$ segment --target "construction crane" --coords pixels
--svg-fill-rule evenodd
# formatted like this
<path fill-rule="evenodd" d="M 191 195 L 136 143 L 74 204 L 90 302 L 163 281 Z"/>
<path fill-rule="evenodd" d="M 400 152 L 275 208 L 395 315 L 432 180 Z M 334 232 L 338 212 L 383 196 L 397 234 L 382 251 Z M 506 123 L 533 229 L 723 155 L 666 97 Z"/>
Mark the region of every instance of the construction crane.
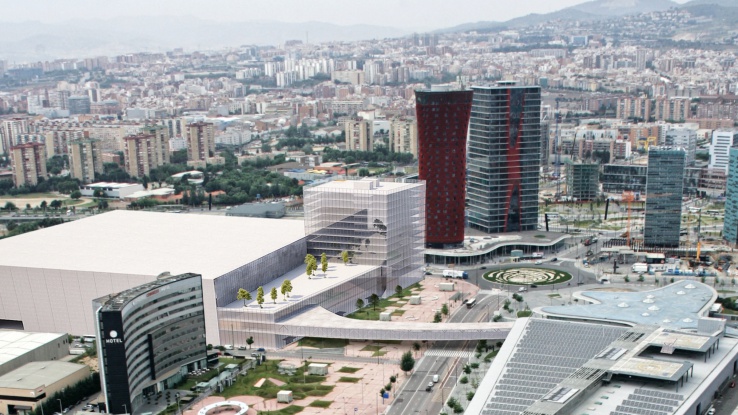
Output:
<path fill-rule="evenodd" d="M 621 202 L 627 202 L 627 227 L 626 234 L 627 246 L 632 249 L 631 240 L 631 208 L 632 203 L 635 199 L 634 192 L 630 191 L 622 191 Z"/>

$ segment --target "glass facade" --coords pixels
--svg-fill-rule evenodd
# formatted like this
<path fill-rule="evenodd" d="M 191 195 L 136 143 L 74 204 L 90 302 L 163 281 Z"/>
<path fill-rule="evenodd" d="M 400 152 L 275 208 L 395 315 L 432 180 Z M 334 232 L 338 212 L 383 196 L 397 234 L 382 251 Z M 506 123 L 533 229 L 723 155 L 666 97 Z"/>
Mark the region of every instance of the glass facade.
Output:
<path fill-rule="evenodd" d="M 101 375 L 108 413 L 125 413 L 126 409 L 134 411 L 143 404 L 145 395 L 172 387 L 190 370 L 206 366 L 205 324 L 201 276 L 196 274 L 184 274 L 176 276 L 164 276 L 151 283 L 136 287 L 118 294 L 94 300 L 97 317 Z"/>
<path fill-rule="evenodd" d="M 386 284 L 381 290 L 380 295 L 398 285 L 407 286 L 422 279 L 425 219 L 425 183 L 421 181 L 415 183 L 363 179 L 359 180 L 335 181 L 304 189 L 305 222 L 307 238 L 307 252 L 318 258 L 324 252 L 330 261 L 341 261 L 341 252 L 348 251 L 353 263 L 386 267 Z"/>
<path fill-rule="evenodd" d="M 738 148 L 734 147 L 729 149 L 729 162 L 726 192 L 725 214 L 724 218 L 723 233 L 724 239 L 733 246 L 738 243 Z"/>
<path fill-rule="evenodd" d="M 288 272 L 303 263 L 306 251 L 306 240 L 304 238 L 277 250 L 254 261 L 248 263 L 215 279 L 214 283 L 216 296 L 216 305 L 220 307 L 236 301 L 237 292 L 241 288 L 253 291 Z"/>
<path fill-rule="evenodd" d="M 574 163 L 567 161 L 567 195 L 578 200 L 592 200 L 596 199 L 599 193 L 599 164 Z"/>
<path fill-rule="evenodd" d="M 416 101 L 416 113 L 418 121 L 418 141 L 419 179 L 426 181 L 426 197 L 425 201 L 426 217 L 425 241 L 428 246 L 442 248 L 446 246 L 463 244 L 464 235 L 465 191 L 466 169 L 466 144 L 473 91 L 415 91 Z"/>
<path fill-rule="evenodd" d="M 678 247 L 680 234 L 682 198 L 684 181 L 685 159 L 685 153 L 681 148 L 659 147 L 649 147 L 646 195 L 646 206 L 644 232 L 644 246 L 649 247 Z"/>
<path fill-rule="evenodd" d="M 602 184 L 604 192 L 611 193 L 620 193 L 624 191 L 632 191 L 635 193 L 645 193 L 648 167 L 643 165 L 606 164 L 603 167 Z"/>
<path fill-rule="evenodd" d="M 501 85 L 493 87 L 473 87 L 473 99 L 470 122 L 468 158 L 467 189 L 469 226 L 487 233 L 516 232 L 536 229 L 538 217 L 539 170 L 541 157 L 541 89 L 536 86 Z"/>
<path fill-rule="evenodd" d="M 274 311 L 266 309 L 239 308 L 218 308 L 218 316 L 220 331 L 220 338 L 224 344 L 230 344 L 236 346 L 245 346 L 248 338 L 253 337 L 255 343 L 265 348 L 282 348 L 296 339 L 280 331 L 279 321 L 301 313 L 310 308 L 319 306 L 338 314 L 347 314 L 356 310 L 356 300 L 360 298 L 366 300 L 370 295 L 381 293 L 386 285 L 385 268 L 376 267 L 339 285 L 317 293 L 296 299 L 295 303 Z"/>

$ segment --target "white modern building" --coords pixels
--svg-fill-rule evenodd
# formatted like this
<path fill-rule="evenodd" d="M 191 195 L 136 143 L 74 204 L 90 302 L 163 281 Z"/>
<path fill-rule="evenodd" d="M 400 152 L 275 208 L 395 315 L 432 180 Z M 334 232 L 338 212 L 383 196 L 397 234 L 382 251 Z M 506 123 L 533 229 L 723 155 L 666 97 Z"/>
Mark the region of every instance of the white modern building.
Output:
<path fill-rule="evenodd" d="M 392 292 L 397 285 L 407 286 L 423 278 L 425 217 L 425 182 L 394 182 L 367 178 L 359 180 L 336 180 L 317 186 L 304 188 L 305 229 L 308 236 L 307 251 L 317 257 L 324 252 L 330 260 L 339 261 L 342 251 L 348 251 L 354 263 L 384 267 L 386 282 L 383 288 Z"/>
<path fill-rule="evenodd" d="M 84 185 L 79 189 L 83 197 L 93 197 L 96 190 L 100 190 L 104 193 L 104 197 L 113 198 L 118 198 L 123 199 L 136 192 L 145 191 L 143 185 L 136 183 L 123 183 L 101 182 Z"/>
<path fill-rule="evenodd" d="M 713 400 L 738 372 L 738 332 L 726 327 L 725 320 L 707 316 L 718 295 L 712 287 L 695 281 L 684 280 L 652 291 L 625 292 L 584 291 L 573 294 L 584 305 L 542 307 L 533 311 L 544 318 L 518 319 L 466 409 L 466 414 L 506 414 L 521 413 L 543 415 L 595 414 L 628 415 L 698 415 L 706 413 Z"/>
<path fill-rule="evenodd" d="M 729 162 L 729 150 L 738 140 L 738 129 L 722 129 L 713 131 L 711 144 L 709 149 L 710 159 L 708 168 L 712 169 L 722 169 L 727 175 Z"/>
<path fill-rule="evenodd" d="M 303 221 L 201 215 L 123 211 L 115 211 L 0 240 L 0 287 L 0 328 L 8 326 L 33 331 L 86 334 L 95 332 L 95 315 L 92 308 L 92 300 L 153 281 L 162 273 L 182 274 L 190 272 L 201 274 L 202 279 L 208 343 L 219 344 L 216 307 L 234 302 L 238 288 L 255 289 L 292 270 L 303 262 L 306 249 Z"/>

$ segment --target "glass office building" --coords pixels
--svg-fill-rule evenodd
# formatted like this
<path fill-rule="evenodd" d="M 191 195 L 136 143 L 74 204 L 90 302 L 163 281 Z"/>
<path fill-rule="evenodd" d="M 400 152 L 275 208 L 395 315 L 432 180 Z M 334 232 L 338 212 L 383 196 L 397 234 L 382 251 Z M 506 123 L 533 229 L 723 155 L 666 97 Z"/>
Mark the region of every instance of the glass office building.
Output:
<path fill-rule="evenodd" d="M 646 206 L 644 232 L 644 246 L 649 247 L 664 247 L 671 248 L 679 246 L 682 200 L 685 164 L 685 152 L 682 148 L 662 147 L 650 147 L 648 155 L 648 164 L 646 194 Z"/>
<path fill-rule="evenodd" d="M 738 148 L 732 146 L 729 150 L 729 161 L 726 193 L 725 212 L 723 230 L 723 238 L 732 246 L 738 245 Z"/>
<path fill-rule="evenodd" d="M 539 172 L 541 157 L 541 89 L 537 86 L 517 86 L 512 82 L 500 82 L 497 86 L 473 87 L 473 97 L 469 135 L 467 187 L 469 227 L 488 233 L 514 232 L 536 230 L 538 217 Z"/>
<path fill-rule="evenodd" d="M 644 165 L 620 164 L 604 164 L 603 169 L 602 180 L 603 192 L 610 193 L 620 193 L 624 191 L 630 191 L 641 194 L 645 193 L 648 167 Z"/>
<path fill-rule="evenodd" d="M 567 195 L 578 200 L 592 200 L 596 199 L 599 193 L 599 165 L 595 163 L 574 163 L 567 160 L 567 175 L 566 179 L 567 185 Z"/>
<path fill-rule="evenodd" d="M 93 300 L 96 317 L 98 353 L 103 394 L 108 414 L 134 413 L 144 402 L 145 397 L 175 387 L 189 371 L 206 367 L 205 321 L 202 291 L 202 277 L 198 274 L 186 274 L 171 276 L 167 274 L 160 277 L 155 281 L 115 294 Z"/>
<path fill-rule="evenodd" d="M 393 290 L 398 285 L 407 286 L 423 278 L 423 265 L 425 218 L 425 182 L 399 182 L 365 178 L 358 180 L 334 181 L 304 189 L 305 224 L 307 237 L 307 252 L 318 258 L 324 252 L 330 261 L 340 261 L 342 251 L 348 251 L 354 263 L 386 267 L 386 289 Z"/>

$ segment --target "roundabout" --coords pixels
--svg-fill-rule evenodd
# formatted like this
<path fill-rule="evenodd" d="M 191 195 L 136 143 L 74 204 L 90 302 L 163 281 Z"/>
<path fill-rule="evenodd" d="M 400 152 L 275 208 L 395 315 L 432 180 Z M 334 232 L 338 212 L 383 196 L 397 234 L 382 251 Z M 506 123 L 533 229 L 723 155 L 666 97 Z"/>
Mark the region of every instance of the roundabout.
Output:
<path fill-rule="evenodd" d="M 495 270 L 486 273 L 483 277 L 486 280 L 495 283 L 517 285 L 526 285 L 535 284 L 540 285 L 557 284 L 569 281 L 573 278 L 570 273 L 561 270 L 535 267 L 522 267 L 520 268 L 511 268 Z"/>

